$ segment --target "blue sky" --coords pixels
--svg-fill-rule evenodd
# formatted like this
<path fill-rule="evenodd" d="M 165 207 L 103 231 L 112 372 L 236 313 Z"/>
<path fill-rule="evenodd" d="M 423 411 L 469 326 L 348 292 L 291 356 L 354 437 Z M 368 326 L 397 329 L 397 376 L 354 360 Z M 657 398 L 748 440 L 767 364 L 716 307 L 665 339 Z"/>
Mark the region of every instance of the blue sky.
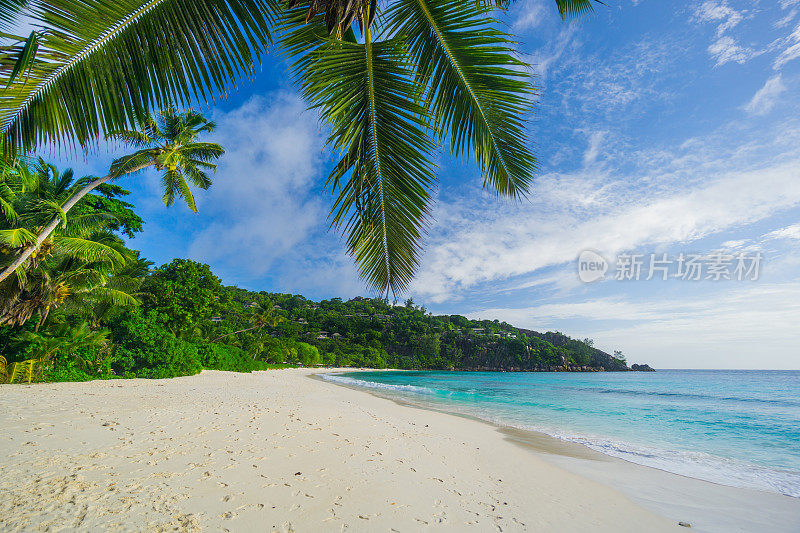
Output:
<path fill-rule="evenodd" d="M 623 351 L 631 362 L 642 361 L 663 368 L 800 368 L 800 67 L 800 0 L 676 2 L 653 0 L 610 0 L 592 16 L 563 25 L 551 0 L 521 0 L 501 19 L 519 38 L 522 57 L 532 64 L 539 91 L 537 109 L 528 126 L 541 167 L 529 201 L 498 201 L 482 190 L 475 166 L 440 155 L 440 188 L 421 270 L 410 293 L 431 311 L 505 320 L 520 326 L 593 338 L 598 348 Z M 133 199 L 148 224 L 132 244 L 159 264 L 181 256 L 208 263 L 225 282 L 252 289 L 299 293 L 314 298 L 368 294 L 338 236 L 326 230 L 330 197 L 321 190 L 331 162 L 316 115 L 307 111 L 274 56 L 266 56 L 261 74 L 211 111 L 220 126 L 214 138 L 228 149 L 211 190 L 199 196 L 199 215 L 178 206 L 166 210 L 161 204 L 157 174 L 147 174 L 119 183 L 134 191 Z M 614 259 L 619 254 L 712 254 L 762 253 L 759 280 L 614 280 Z M 612 262 L 606 279 L 589 285 L 578 280 L 576 257 L 589 248 Z M 111 157 L 102 152 L 70 164 L 81 172 L 102 173 Z"/>

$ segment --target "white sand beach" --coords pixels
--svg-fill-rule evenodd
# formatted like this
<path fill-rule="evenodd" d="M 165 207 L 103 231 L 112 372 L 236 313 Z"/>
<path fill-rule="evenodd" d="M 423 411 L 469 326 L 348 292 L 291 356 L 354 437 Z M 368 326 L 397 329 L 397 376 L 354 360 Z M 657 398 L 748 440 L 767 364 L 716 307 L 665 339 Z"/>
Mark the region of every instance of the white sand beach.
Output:
<path fill-rule="evenodd" d="M 655 470 L 626 464 L 632 471 L 607 484 L 622 461 L 599 461 L 594 473 L 583 474 L 530 445 L 520 445 L 505 432 L 477 421 L 411 407 L 308 377 L 312 370 L 280 370 L 245 374 L 206 371 L 197 376 L 165 380 L 129 380 L 0 387 L 3 427 L 0 443 L 0 531 L 112 530 L 151 531 L 409 531 L 433 529 L 452 531 L 681 531 L 669 507 L 658 513 L 657 500 L 670 495 L 656 487 L 670 477 L 647 476 Z M 780 529 L 790 525 L 796 499 L 722 487 L 760 506 L 776 504 L 780 520 L 772 525 Z M 725 493 L 714 493 L 714 485 L 682 479 L 688 484 L 679 491 L 704 490 L 708 496 L 700 505 L 724 505 Z M 636 501 L 625 493 L 648 484 L 653 488 Z"/>

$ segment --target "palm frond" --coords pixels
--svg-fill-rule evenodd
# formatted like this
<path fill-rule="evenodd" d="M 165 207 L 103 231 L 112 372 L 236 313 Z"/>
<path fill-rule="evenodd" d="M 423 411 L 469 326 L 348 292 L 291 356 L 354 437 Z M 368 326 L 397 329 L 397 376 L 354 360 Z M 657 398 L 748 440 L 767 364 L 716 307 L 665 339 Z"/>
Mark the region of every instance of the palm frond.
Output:
<path fill-rule="evenodd" d="M 62 222 L 62 227 L 66 227 L 67 223 L 67 215 L 64 211 L 59 203 L 55 201 L 47 199 L 40 199 L 35 202 L 38 211 L 34 214 L 38 216 L 44 215 L 49 218 L 56 216 L 60 218 Z"/>
<path fill-rule="evenodd" d="M 190 210 L 197 213 L 197 209 L 192 192 L 182 173 L 174 170 L 167 170 L 162 175 L 162 186 L 164 191 L 162 199 L 165 205 L 169 207 L 173 205 L 177 197 L 183 198 Z"/>
<path fill-rule="evenodd" d="M 187 143 L 181 150 L 181 153 L 187 157 L 208 162 L 217 160 L 226 152 L 219 144 L 204 142 Z"/>
<path fill-rule="evenodd" d="M 566 20 L 567 17 L 575 17 L 592 13 L 594 9 L 593 3 L 598 3 L 602 5 L 606 5 L 605 3 L 599 0 L 556 0 L 558 10 L 562 20 Z"/>
<path fill-rule="evenodd" d="M 115 265 L 125 265 L 125 257 L 112 247 L 105 244 L 86 239 L 74 237 L 61 237 L 56 248 L 58 254 L 76 258 L 85 262 L 109 262 Z"/>
<path fill-rule="evenodd" d="M 11 27 L 25 7 L 28 4 L 29 0 L 5 0 L 0 3 L 0 31 L 5 31 Z"/>
<path fill-rule="evenodd" d="M 39 35 L 36 31 L 32 31 L 29 36 L 24 42 L 18 53 L 14 59 L 13 67 L 9 75 L 6 90 L 16 80 L 18 76 L 23 75 L 27 76 L 32 67 L 34 59 L 38 50 L 39 42 Z"/>
<path fill-rule="evenodd" d="M 92 289 L 90 294 L 87 299 L 96 304 L 108 304 L 116 306 L 126 306 L 131 305 L 135 306 L 140 305 L 141 302 L 136 298 L 130 294 L 124 291 L 105 286 L 106 287 L 97 287 Z"/>
<path fill-rule="evenodd" d="M 132 174 L 142 169 L 151 164 L 156 154 L 154 150 L 147 148 L 125 156 L 120 157 L 112 163 L 109 174 L 118 177 Z"/>
<path fill-rule="evenodd" d="M 470 150 L 478 161 L 484 180 L 499 195 L 518 197 L 527 193 L 537 162 L 528 147 L 529 142 L 523 121 L 525 115 L 531 111 L 535 91 L 525 70 L 529 66 L 515 58 L 510 36 L 496 29 L 488 8 L 459 0 L 396 0 L 388 9 L 386 33 L 404 36 L 417 66 L 417 77 L 427 88 L 427 99 L 440 137 L 449 137 L 451 148 L 456 156 L 465 151 Z"/>
<path fill-rule="evenodd" d="M 212 184 L 212 180 L 206 173 L 199 169 L 194 165 L 189 165 L 184 169 L 184 173 L 189 179 L 193 185 L 204 190 L 209 188 Z"/>
<path fill-rule="evenodd" d="M 8 223 L 14 224 L 18 219 L 18 215 L 13 204 L 14 194 L 3 194 L 4 191 L 0 191 L 0 210 Z M 7 185 L 4 184 L 0 185 L 0 189 L 4 189 Z"/>
<path fill-rule="evenodd" d="M 17 228 L 13 229 L 4 229 L 0 230 L 0 245 L 12 248 L 17 248 L 35 243 L 36 239 L 36 234 L 25 228 Z"/>
<path fill-rule="evenodd" d="M 105 136 L 107 140 L 113 140 L 118 141 L 132 147 L 139 148 L 144 148 L 149 146 L 156 140 L 143 129 L 141 130 L 115 130 L 108 132 Z"/>
<path fill-rule="evenodd" d="M 349 253 L 357 260 L 362 278 L 377 290 L 399 292 L 406 289 L 418 266 L 422 239 L 427 222 L 432 189 L 435 179 L 430 157 L 435 147 L 428 136 L 429 118 L 418 97 L 420 93 L 402 41 L 395 39 L 372 44 L 322 41 L 321 46 L 304 54 L 294 67 L 306 97 L 332 128 L 329 144 L 342 153 L 342 159 L 330 176 L 328 183 L 338 194 L 331 213 L 333 226 L 345 234 Z"/>
<path fill-rule="evenodd" d="M 177 103 L 206 102 L 218 96 L 224 96 L 244 76 L 253 76 L 259 56 L 270 45 L 270 27 L 275 8 L 275 0 L 205 0 L 188 2 L 180 0 L 37 0 L 20 12 L 11 7 L 3 9 L 0 14 L 19 13 L 42 27 L 35 56 L 28 62 L 26 76 L 13 76 L 24 43 L 0 49 L 0 86 L 11 85 L 0 94 L 0 136 L 12 149 L 28 151 L 46 142 L 76 142 L 82 146 L 108 132 L 127 129 L 151 110 Z"/>

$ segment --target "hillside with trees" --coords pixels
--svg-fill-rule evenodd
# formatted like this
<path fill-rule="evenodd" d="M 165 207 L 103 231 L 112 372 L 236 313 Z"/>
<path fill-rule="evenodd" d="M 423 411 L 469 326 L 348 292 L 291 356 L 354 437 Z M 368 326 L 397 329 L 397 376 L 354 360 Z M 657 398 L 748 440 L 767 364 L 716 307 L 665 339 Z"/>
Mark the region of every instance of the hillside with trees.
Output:
<path fill-rule="evenodd" d="M 215 301 L 218 311 L 212 323 L 215 331 L 248 352 L 272 362 L 296 362 L 291 351 L 293 343 L 306 343 L 317 348 L 321 359 L 312 363 L 330 366 L 346 366 L 411 369 L 508 371 L 624 371 L 629 369 L 620 352 L 612 356 L 594 348 L 588 343 L 570 338 L 560 333 L 540 333 L 495 320 L 471 320 L 459 315 L 433 315 L 410 299 L 400 305 L 392 305 L 385 299 L 359 297 L 346 301 L 337 298 L 315 302 L 298 295 L 246 291 L 224 286 Z M 245 331 L 246 325 L 256 323 L 266 325 Z M 262 317 L 265 309 L 269 318 Z"/>

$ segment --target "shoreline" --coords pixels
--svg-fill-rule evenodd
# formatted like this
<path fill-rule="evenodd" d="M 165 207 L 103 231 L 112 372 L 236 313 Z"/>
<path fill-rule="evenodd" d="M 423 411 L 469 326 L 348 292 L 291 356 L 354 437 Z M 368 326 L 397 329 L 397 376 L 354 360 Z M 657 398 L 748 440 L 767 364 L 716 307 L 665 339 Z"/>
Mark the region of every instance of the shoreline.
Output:
<path fill-rule="evenodd" d="M 584 444 L 558 438 L 543 432 L 501 424 L 471 415 L 420 404 L 382 394 L 370 388 L 324 379 L 323 374 L 384 371 L 369 369 L 337 370 L 314 373 L 308 377 L 391 401 L 401 406 L 462 418 L 492 427 L 509 441 L 532 452 L 550 463 L 618 490 L 636 503 L 676 523 L 681 522 L 689 523 L 694 530 L 723 532 L 760 530 L 796 532 L 800 530 L 800 499 L 775 492 L 744 487 L 738 487 L 692 477 L 651 466 L 639 464 L 595 450 Z"/>
<path fill-rule="evenodd" d="M 435 411 L 408 408 L 381 397 L 308 376 L 335 371 L 331 369 L 287 369 L 244 374 L 209 371 L 185 378 L 0 386 L 0 404 L 6 417 L 0 440 L 0 526 L 7 531 L 68 528 L 115 530 L 194 531 L 205 529 L 296 531 L 347 529 L 358 531 L 427 529 L 487 531 L 682 531 L 675 521 L 626 493 L 627 488 L 610 486 L 604 468 L 617 462 L 591 460 L 597 472 L 578 472 L 568 456 L 550 455 L 513 441 L 517 438 L 485 423 Z M 629 464 L 652 485 L 655 470 Z M 718 494 L 705 488 L 706 500 L 717 501 Z M 757 498 L 748 507 L 766 502 Z"/>

